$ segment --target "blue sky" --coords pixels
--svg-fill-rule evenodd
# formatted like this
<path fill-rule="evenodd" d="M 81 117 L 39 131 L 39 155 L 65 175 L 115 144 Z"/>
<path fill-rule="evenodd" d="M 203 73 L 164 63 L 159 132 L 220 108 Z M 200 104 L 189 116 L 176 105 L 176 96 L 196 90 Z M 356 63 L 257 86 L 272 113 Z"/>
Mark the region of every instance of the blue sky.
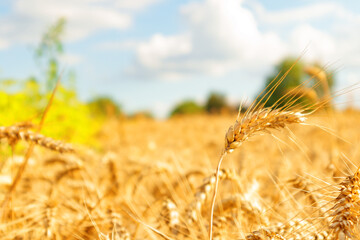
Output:
<path fill-rule="evenodd" d="M 341 89 L 360 81 L 360 3 L 356 1 L 318 1 L 302 0 L 296 1 L 202 0 L 11 0 L 1 0 L 0 8 L 0 79 L 9 77 L 23 79 L 31 75 L 41 76 L 41 72 L 34 59 L 34 50 L 45 30 L 61 17 L 66 17 L 67 23 L 64 38 L 65 52 L 61 58 L 61 65 L 76 72 L 77 88 L 81 99 L 86 100 L 99 95 L 109 95 L 120 103 L 128 113 L 143 110 L 151 110 L 156 116 L 165 117 L 173 105 L 185 99 L 194 99 L 200 103 L 204 102 L 209 93 L 214 91 L 226 94 L 229 101 L 235 103 L 244 98 L 253 99 L 263 85 L 267 75 L 271 74 L 275 64 L 287 55 L 298 56 L 307 48 L 303 59 L 307 61 L 318 61 L 336 71 L 338 82 L 337 89 Z"/>

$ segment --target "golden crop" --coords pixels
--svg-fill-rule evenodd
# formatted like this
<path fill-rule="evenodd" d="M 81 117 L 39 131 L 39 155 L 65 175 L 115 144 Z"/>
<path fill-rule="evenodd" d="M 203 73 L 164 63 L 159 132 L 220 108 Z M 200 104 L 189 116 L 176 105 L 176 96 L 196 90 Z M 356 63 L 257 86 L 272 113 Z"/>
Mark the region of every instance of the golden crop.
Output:
<path fill-rule="evenodd" d="M 216 166 L 226 140 L 228 146 L 229 136 L 227 129 L 233 124 L 235 116 L 203 116 L 179 117 L 161 121 L 146 119 L 112 119 L 105 124 L 101 133 L 97 136 L 104 150 L 100 152 L 76 145 L 76 153 L 56 153 L 36 146 L 22 178 L 7 204 L 1 210 L 0 239 L 208 239 L 211 199 L 214 190 Z M 360 131 L 357 127 L 360 117 L 360 113 L 355 111 L 326 113 L 321 111 L 309 117 L 305 125 L 292 124 L 280 131 L 274 130 L 270 133 L 251 137 L 223 161 L 219 175 L 220 182 L 214 210 L 213 239 L 358 239 L 359 193 L 359 172 L 355 172 L 359 164 L 359 147 Z M 16 170 L 24 159 L 24 155 L 2 156 L 1 179 L 1 200 L 6 196 Z"/>

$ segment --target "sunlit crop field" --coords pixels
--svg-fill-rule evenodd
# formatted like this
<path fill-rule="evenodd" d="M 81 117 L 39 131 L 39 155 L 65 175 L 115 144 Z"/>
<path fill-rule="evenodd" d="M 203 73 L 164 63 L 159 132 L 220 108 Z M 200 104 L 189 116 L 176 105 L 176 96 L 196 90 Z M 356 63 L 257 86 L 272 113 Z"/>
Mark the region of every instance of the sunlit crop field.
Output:
<path fill-rule="evenodd" d="M 177 117 L 162 121 L 143 118 L 129 119 L 108 118 L 97 137 L 101 146 L 97 148 L 74 144 L 75 152 L 62 154 L 36 145 L 21 179 L 8 202 L 2 205 L 0 231 L 1 239 L 208 239 L 211 199 L 213 194 L 216 166 L 225 143 L 225 134 L 237 117 L 232 115 Z M 294 124 L 279 130 L 271 130 L 271 134 L 263 133 L 251 138 L 226 157 L 221 167 L 219 187 L 214 210 L 213 239 L 334 239 L 359 238 L 357 223 L 359 197 L 346 195 L 346 190 L 358 194 L 357 175 L 344 183 L 345 177 L 353 175 L 360 164 L 359 155 L 360 131 L 358 127 L 360 113 L 355 111 L 339 112 L 320 111 L 307 119 L 305 124 Z M 2 154 L 1 183 L 1 199 L 5 199 L 16 173 L 24 158 L 28 144 L 20 140 L 20 149 L 11 154 Z M 2 139 L 1 145 L 2 149 L 8 148 L 9 141 Z M 351 226 L 340 225 L 350 222 Z M 348 205 L 341 205 L 341 199 Z"/>

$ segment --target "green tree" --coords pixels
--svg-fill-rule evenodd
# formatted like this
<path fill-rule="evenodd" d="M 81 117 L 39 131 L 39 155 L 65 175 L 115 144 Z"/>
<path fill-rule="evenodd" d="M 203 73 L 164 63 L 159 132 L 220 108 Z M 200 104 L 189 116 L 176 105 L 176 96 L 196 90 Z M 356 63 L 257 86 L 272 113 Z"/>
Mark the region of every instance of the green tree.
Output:
<path fill-rule="evenodd" d="M 227 103 L 224 95 L 222 94 L 213 92 L 213 93 L 210 94 L 205 105 L 205 108 L 208 113 L 220 113 L 223 109 L 227 108 Z"/>
<path fill-rule="evenodd" d="M 204 112 L 204 108 L 195 102 L 191 100 L 187 100 L 175 106 L 174 108 L 171 112 L 170 116 L 186 114 L 197 114 L 202 113 Z"/>
<path fill-rule="evenodd" d="M 97 97 L 90 102 L 89 101 L 89 106 L 91 111 L 93 115 L 100 117 L 104 117 L 117 116 L 122 113 L 120 105 L 117 104 L 114 100 L 109 97 L 103 96 L 99 97 Z"/>
<path fill-rule="evenodd" d="M 260 96 L 257 100 L 263 102 L 266 107 L 272 107 L 276 103 L 277 103 L 275 107 L 282 107 L 287 101 L 282 101 L 278 102 L 278 100 L 284 96 L 288 91 L 300 85 L 305 74 L 303 70 L 304 66 L 303 62 L 299 61 L 294 65 L 296 58 L 286 58 L 275 67 L 274 73 L 267 78 L 265 84 L 265 88 Z M 283 76 L 285 72 L 289 70 L 292 67 L 291 71 L 287 75 L 277 87 L 278 81 Z M 277 79 L 273 80 L 278 76 Z"/>
<path fill-rule="evenodd" d="M 297 99 L 293 104 L 307 105 L 314 99 L 310 99 L 306 94 L 306 92 L 310 93 L 316 91 L 316 99 L 323 97 L 324 93 L 324 84 L 319 84 L 316 78 L 309 80 L 309 74 L 306 74 L 306 66 L 309 64 L 291 57 L 286 58 L 277 65 L 273 74 L 268 77 L 265 82 L 265 86 L 258 98 L 257 101 L 263 103 L 265 107 L 274 107 L 276 108 L 285 106 L 289 99 Z M 328 76 L 327 83 L 329 90 L 334 86 L 335 80 L 331 72 L 323 73 Z M 285 76 L 281 83 L 279 85 L 279 80 L 284 76 Z M 320 64 L 311 64 L 313 66 L 320 66 Z M 289 71 L 286 75 L 284 74 Z"/>

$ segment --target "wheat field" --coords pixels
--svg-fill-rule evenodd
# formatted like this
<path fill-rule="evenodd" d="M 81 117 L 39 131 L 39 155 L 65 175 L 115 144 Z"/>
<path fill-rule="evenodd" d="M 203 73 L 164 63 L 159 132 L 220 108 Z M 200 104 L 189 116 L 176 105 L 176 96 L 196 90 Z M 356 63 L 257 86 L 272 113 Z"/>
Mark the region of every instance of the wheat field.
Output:
<path fill-rule="evenodd" d="M 27 125 L 1 129 L 2 147 L 20 142 L 35 142 L 35 146 L 22 176 L 16 188 L 10 191 L 16 171 L 26 159 L 25 155 L 3 156 L 0 177 L 2 200 L 10 193 L 8 203 L 2 203 L 0 231 L 1 239 L 209 239 L 209 230 L 211 226 L 212 239 L 358 239 L 360 235 L 358 227 L 360 182 L 358 169 L 360 165 L 359 156 L 360 131 L 357 127 L 360 113 L 356 111 L 329 112 L 320 111 L 306 118 L 306 124 L 291 124 L 252 136 L 224 158 L 218 175 L 219 183 L 213 211 L 213 220 L 211 224 L 211 204 L 216 181 L 215 171 L 222 151 L 234 138 L 229 137 L 229 126 L 233 126 L 236 116 L 228 115 L 179 117 L 161 121 L 143 118 L 135 119 L 109 119 L 97 137 L 103 144 L 102 151 L 82 146 L 73 146 L 76 151 L 67 153 L 72 147 L 48 138 L 29 133 Z M 56 146 L 61 146 L 65 153 L 60 153 Z M 15 127 L 21 132 L 16 135 Z M 29 136 L 37 136 L 33 141 Z"/>

